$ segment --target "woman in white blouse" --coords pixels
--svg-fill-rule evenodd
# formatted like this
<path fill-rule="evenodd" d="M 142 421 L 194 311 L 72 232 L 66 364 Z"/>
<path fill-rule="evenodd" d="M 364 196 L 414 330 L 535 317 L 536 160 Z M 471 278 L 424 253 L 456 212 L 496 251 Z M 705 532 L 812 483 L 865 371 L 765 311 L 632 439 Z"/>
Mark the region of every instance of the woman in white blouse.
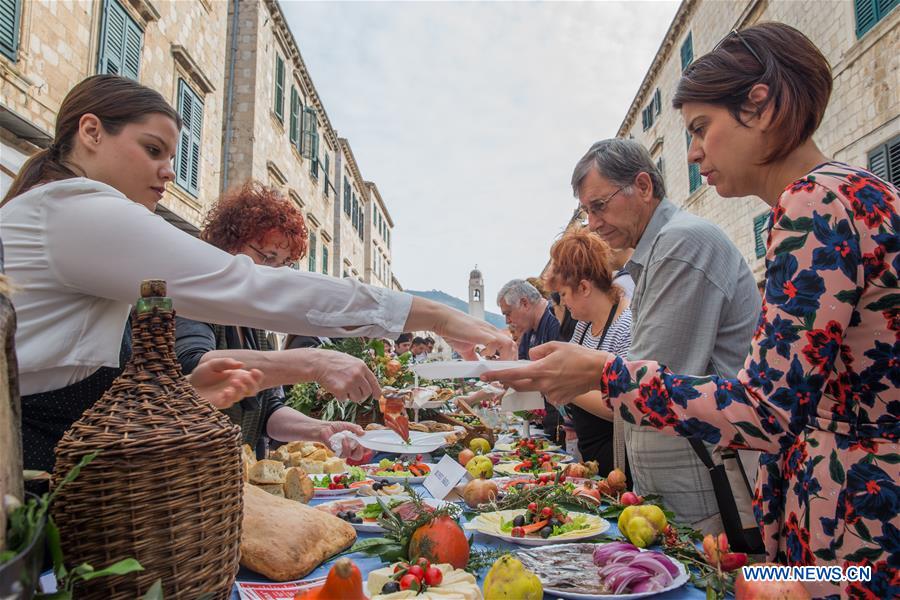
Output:
<path fill-rule="evenodd" d="M 18 320 L 16 339 L 23 406 L 23 441 L 26 448 L 26 468 L 52 468 L 52 448 L 65 431 L 107 388 L 119 370 L 122 333 L 142 279 L 165 279 L 179 315 L 224 324 L 236 324 L 288 333 L 330 336 L 394 336 L 403 331 L 430 330 L 456 342 L 463 352 L 480 343 L 510 358 L 516 353 L 513 343 L 492 326 L 436 303 L 346 279 L 256 265 L 245 255 L 232 256 L 169 225 L 152 211 L 175 176 L 172 165 L 182 124 L 179 115 L 158 92 L 119 76 L 100 75 L 87 78 L 70 91 L 59 110 L 53 145 L 28 159 L 0 205 L 0 235 L 5 249 L 7 274 L 20 289 L 13 298 Z"/>

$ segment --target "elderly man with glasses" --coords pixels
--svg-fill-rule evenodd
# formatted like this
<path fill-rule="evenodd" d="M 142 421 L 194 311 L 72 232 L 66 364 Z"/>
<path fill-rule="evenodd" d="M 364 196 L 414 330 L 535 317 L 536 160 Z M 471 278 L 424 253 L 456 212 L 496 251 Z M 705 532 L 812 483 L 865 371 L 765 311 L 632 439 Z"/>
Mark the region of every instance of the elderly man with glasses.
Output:
<path fill-rule="evenodd" d="M 634 249 L 626 268 L 636 284 L 630 306 L 633 314 L 632 341 L 628 356 L 630 360 L 653 359 L 669 366 L 673 371 L 734 376 L 742 366 L 759 313 L 760 299 L 751 271 L 736 247 L 717 226 L 684 210 L 666 198 L 665 185 L 648 151 L 632 140 L 610 139 L 595 143 L 574 168 L 571 184 L 590 228 L 616 249 Z M 708 532 L 722 531 L 720 509 L 709 472 L 688 440 L 660 434 L 656 429 L 625 423 L 625 439 L 636 492 L 643 494 L 660 494 L 681 521 Z"/>
<path fill-rule="evenodd" d="M 515 329 L 519 337 L 519 359 L 527 359 L 529 350 L 536 346 L 559 339 L 560 325 L 550 304 L 535 286 L 523 279 L 513 279 L 505 284 L 497 294 L 497 303 L 511 330 Z M 558 410 L 545 401 L 546 413 L 543 420 L 543 428 L 547 435 L 557 441 L 564 440 L 561 417 Z"/>

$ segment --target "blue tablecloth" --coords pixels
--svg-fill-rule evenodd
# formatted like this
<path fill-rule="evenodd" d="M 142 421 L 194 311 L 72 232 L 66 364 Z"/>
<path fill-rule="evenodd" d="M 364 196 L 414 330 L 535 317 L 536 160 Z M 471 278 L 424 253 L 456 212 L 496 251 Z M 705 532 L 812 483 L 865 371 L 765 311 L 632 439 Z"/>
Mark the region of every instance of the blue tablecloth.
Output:
<path fill-rule="evenodd" d="M 664 594 L 659 594 L 654 597 L 663 600 L 705 600 L 704 592 L 687 583 L 683 587 Z M 506 548 L 513 552 L 522 548 L 518 546 L 475 532 L 474 547 L 482 549 L 489 548 Z M 359 553 L 346 555 L 356 564 L 363 574 L 364 582 L 368 573 L 385 565 L 377 558 L 369 557 Z M 264 582 L 269 580 L 260 575 L 242 567 L 238 575 L 238 581 L 249 581 Z M 334 561 L 325 562 L 308 575 L 306 579 L 311 579 L 326 576 Z M 380 536 L 377 534 L 360 533 L 357 539 L 364 539 Z M 614 521 L 607 535 L 618 535 L 618 529 Z M 427 497 L 429 493 L 420 486 L 413 486 L 418 492 Z M 317 505 L 334 499 L 314 500 L 309 504 Z M 479 576 L 478 581 L 482 586 L 486 568 Z M 238 600 L 239 596 L 236 587 L 231 600 Z M 545 593 L 545 600 L 556 599 L 554 595 Z"/>

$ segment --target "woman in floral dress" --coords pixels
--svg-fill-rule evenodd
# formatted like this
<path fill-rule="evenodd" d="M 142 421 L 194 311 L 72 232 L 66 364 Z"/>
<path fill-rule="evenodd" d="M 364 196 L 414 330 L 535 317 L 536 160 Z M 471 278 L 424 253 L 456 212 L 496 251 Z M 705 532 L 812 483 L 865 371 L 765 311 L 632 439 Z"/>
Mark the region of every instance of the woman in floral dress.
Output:
<path fill-rule="evenodd" d="M 722 446 L 762 451 L 754 505 L 770 560 L 789 565 L 871 565 L 870 582 L 806 583 L 816 597 L 893 598 L 900 596 L 900 491 L 898 487 L 898 417 L 900 409 L 900 303 L 897 274 L 900 267 L 898 189 L 869 172 L 825 158 L 811 139 L 827 106 L 832 80 L 828 63 L 815 46 L 797 30 L 782 24 L 767 23 L 729 34 L 714 51 L 697 60 L 685 71 L 672 104 L 681 110 L 692 140 L 688 156 L 722 197 L 759 196 L 772 207 L 767 244 L 765 302 L 745 366 L 736 378 L 678 376 L 654 361 L 633 361 L 564 344 L 548 344 L 532 350 L 530 367 L 484 374 L 520 389 L 539 389 L 558 403 L 599 385 L 607 405 L 628 421 Z"/>

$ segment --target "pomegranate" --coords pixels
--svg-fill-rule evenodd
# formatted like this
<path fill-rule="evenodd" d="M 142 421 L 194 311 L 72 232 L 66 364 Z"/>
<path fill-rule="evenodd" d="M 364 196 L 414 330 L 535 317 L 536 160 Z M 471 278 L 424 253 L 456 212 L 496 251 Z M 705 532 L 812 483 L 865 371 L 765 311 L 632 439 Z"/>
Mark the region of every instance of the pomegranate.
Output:
<path fill-rule="evenodd" d="M 747 581 L 743 576 L 742 571 L 738 571 L 735 581 L 735 600 L 808 600 L 812 597 L 800 581 Z M 757 566 L 773 565 L 777 567 L 777 563 L 761 563 Z"/>
<path fill-rule="evenodd" d="M 641 504 L 643 502 L 643 498 L 637 495 L 630 491 L 629 491 L 622 494 L 620 498 L 620 503 L 626 506 L 637 505 Z"/>
<path fill-rule="evenodd" d="M 498 489 L 496 483 L 484 478 L 477 478 L 467 483 L 463 492 L 463 497 L 467 505 L 472 508 L 476 508 L 480 504 L 493 501 L 498 496 Z"/>
<path fill-rule="evenodd" d="M 462 529 L 458 523 L 447 515 L 442 515 L 417 529 L 411 537 L 409 545 L 409 557 L 413 562 L 424 556 L 433 564 L 449 563 L 458 569 L 464 568 L 468 563 L 470 552 L 468 541 Z"/>
<path fill-rule="evenodd" d="M 608 475 L 606 480 L 613 491 L 624 491 L 626 488 L 626 477 L 623 471 L 619 469 L 613 469 Z"/>
<path fill-rule="evenodd" d="M 595 501 L 599 505 L 601 501 L 601 492 L 596 483 L 590 480 L 586 480 L 582 484 L 577 486 L 574 491 L 574 495 L 589 498 Z"/>
<path fill-rule="evenodd" d="M 457 461 L 463 466 L 466 466 L 469 461 L 474 458 L 475 454 L 471 449 L 465 449 L 461 451 L 460 450 Z"/>

